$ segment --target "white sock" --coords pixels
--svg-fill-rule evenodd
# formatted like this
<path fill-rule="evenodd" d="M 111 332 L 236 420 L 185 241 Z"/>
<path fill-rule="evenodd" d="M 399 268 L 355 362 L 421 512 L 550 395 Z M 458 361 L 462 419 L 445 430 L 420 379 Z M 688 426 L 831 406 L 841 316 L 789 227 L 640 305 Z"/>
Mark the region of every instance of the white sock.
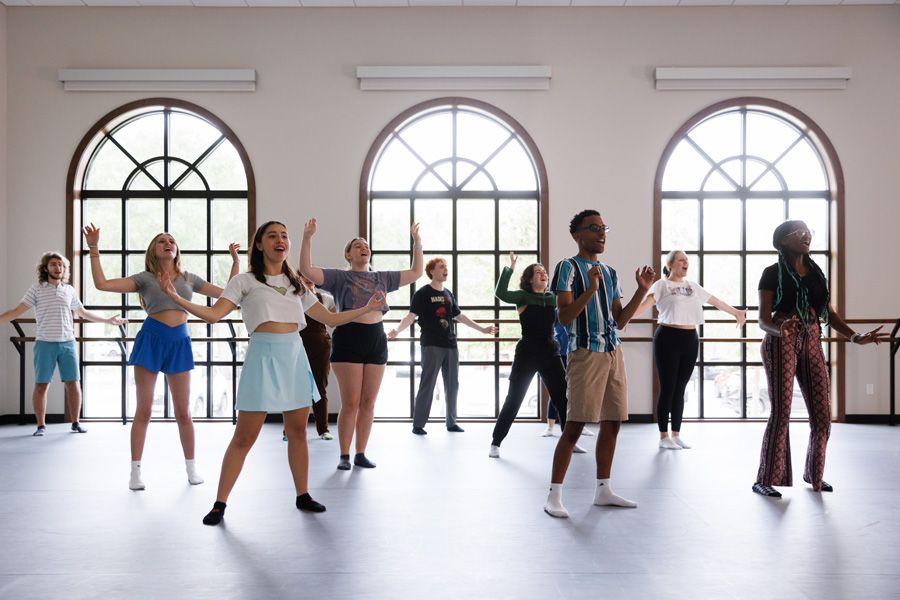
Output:
<path fill-rule="evenodd" d="M 204 483 L 205 480 L 197 473 L 194 459 L 186 459 L 185 461 L 186 469 L 188 476 L 189 483 L 192 485 L 198 485 Z"/>
<path fill-rule="evenodd" d="M 489 453 L 489 457 L 494 458 L 499 458 L 500 456 L 500 450 L 499 446 L 491 445 Z"/>
<path fill-rule="evenodd" d="M 548 496 L 544 506 L 544 511 L 551 516 L 559 518 L 568 518 L 570 515 L 562 503 L 562 488 L 563 484 L 555 484 L 551 483 Z"/>
<path fill-rule="evenodd" d="M 131 461 L 131 467 L 129 487 L 132 490 L 142 490 L 146 488 L 141 478 L 141 461 Z"/>
<path fill-rule="evenodd" d="M 671 438 L 667 436 L 659 439 L 659 448 L 666 449 L 675 450 L 679 450 L 683 448 Z"/>
<path fill-rule="evenodd" d="M 583 448 L 581 447 L 576 443 L 573 448 L 573 453 L 578 454 L 585 454 L 588 452 Z"/>
<path fill-rule="evenodd" d="M 600 506 L 616 506 L 630 508 L 636 508 L 638 504 L 634 501 L 629 500 L 617 495 L 611 490 L 610 479 L 598 479 L 594 500 L 594 504 Z"/>
<path fill-rule="evenodd" d="M 690 449 L 692 446 L 683 441 L 681 437 L 679 436 L 672 436 L 671 440 L 681 448 L 684 449 Z"/>

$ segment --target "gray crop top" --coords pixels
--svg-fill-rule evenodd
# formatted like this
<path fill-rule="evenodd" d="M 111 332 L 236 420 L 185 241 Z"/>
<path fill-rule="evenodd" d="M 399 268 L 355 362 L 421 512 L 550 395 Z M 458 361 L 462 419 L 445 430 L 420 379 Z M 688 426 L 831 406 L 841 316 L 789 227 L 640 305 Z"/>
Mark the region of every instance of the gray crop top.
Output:
<path fill-rule="evenodd" d="M 166 310 L 179 310 L 185 313 L 184 309 L 175 304 L 160 288 L 155 275 L 147 271 L 130 276 L 137 286 L 137 292 L 141 297 L 147 314 L 154 314 Z M 198 290 L 207 282 L 202 278 L 192 273 L 184 272 L 182 276 L 176 277 L 173 283 L 178 295 L 190 302 L 193 292 Z"/>
<path fill-rule="evenodd" d="M 319 287 L 333 295 L 338 311 L 354 309 L 364 307 L 374 293 L 379 291 L 385 294 L 399 289 L 400 271 L 380 271 L 360 272 L 323 268 L 324 281 Z M 382 313 L 387 313 L 390 307 L 386 304 L 382 309 Z"/>

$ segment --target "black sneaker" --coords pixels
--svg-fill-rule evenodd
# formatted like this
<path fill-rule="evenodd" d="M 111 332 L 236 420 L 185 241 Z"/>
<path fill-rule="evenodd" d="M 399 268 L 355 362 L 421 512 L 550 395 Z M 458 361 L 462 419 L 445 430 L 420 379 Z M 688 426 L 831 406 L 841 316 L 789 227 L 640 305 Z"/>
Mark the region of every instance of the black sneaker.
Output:
<path fill-rule="evenodd" d="M 376 464 L 371 461 L 366 457 L 364 453 L 357 453 L 354 458 L 354 465 L 358 467 L 365 468 L 375 468 Z"/>
<path fill-rule="evenodd" d="M 46 427 L 44 426 L 38 426 L 36 430 L 32 435 L 35 437 L 39 437 L 44 436 L 46 431 Z"/>
<path fill-rule="evenodd" d="M 87 429 L 83 428 L 78 422 L 74 422 L 71 427 L 71 432 L 74 433 L 87 433 Z"/>
<path fill-rule="evenodd" d="M 341 457 L 339 461 L 339 463 L 337 467 L 338 470 L 350 470 L 351 468 L 351 464 L 348 458 Z"/>
<path fill-rule="evenodd" d="M 447 431 L 450 432 L 460 433 L 466 431 L 458 425 L 454 425 L 450 427 L 447 427 Z"/>
<path fill-rule="evenodd" d="M 782 494 L 776 490 L 771 486 L 762 484 L 758 482 L 753 484 L 752 489 L 753 492 L 767 497 L 776 498 L 781 498 Z"/>
<path fill-rule="evenodd" d="M 307 493 L 301 496 L 297 496 L 296 501 L 296 506 L 299 510 L 304 511 L 318 513 L 325 512 L 326 508 L 324 505 L 312 499 L 310 495 Z"/>
<path fill-rule="evenodd" d="M 412 432 L 413 434 L 420 435 L 427 435 L 427 431 L 424 428 L 420 427 L 413 427 Z"/>

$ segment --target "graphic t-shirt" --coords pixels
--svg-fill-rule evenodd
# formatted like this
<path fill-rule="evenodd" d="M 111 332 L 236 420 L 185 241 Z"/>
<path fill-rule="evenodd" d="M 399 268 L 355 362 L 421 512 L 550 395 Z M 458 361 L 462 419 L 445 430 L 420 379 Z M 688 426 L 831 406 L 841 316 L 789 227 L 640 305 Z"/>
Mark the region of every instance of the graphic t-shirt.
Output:
<path fill-rule="evenodd" d="M 452 292 L 446 289 L 438 291 L 429 285 L 425 285 L 415 293 L 410 306 L 410 311 L 418 316 L 417 323 L 421 329 L 420 340 L 422 346 L 436 346 L 450 348 L 456 348 L 456 323 L 454 319 L 461 311 Z"/>

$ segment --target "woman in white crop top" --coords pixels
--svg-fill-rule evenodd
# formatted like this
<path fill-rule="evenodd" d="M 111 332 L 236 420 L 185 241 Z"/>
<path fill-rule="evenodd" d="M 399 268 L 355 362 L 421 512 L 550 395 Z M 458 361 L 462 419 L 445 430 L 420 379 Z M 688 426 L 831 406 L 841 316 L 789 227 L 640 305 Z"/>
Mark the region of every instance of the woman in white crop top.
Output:
<path fill-rule="evenodd" d="M 297 509 L 322 513 L 326 507 L 311 498 L 308 492 L 308 454 L 306 431 L 310 407 L 319 397 L 307 356 L 297 332 L 306 326 L 304 313 L 329 326 L 336 326 L 382 308 L 385 302 L 383 294 L 375 294 L 364 307 L 339 313 L 328 312 L 307 289 L 286 260 L 291 246 L 287 230 L 281 222 L 269 221 L 257 230 L 250 248 L 250 271 L 236 276 L 228 284 L 215 304 L 210 307 L 193 304 L 179 296 L 170 279 L 165 275 L 160 278 L 160 285 L 177 305 L 207 322 L 215 323 L 240 306 L 246 326 L 251 335 L 240 378 L 236 406 L 239 411 L 235 432 L 224 456 L 214 508 L 203 519 L 204 524 L 216 525 L 221 522 L 229 495 L 237 480 L 248 452 L 257 438 L 268 412 L 282 412 L 288 444 L 288 456 L 296 491 Z"/>
<path fill-rule="evenodd" d="M 223 289 L 182 268 L 180 250 L 173 236 L 168 233 L 159 233 L 150 242 L 145 254 L 145 270 L 127 277 L 107 279 L 99 256 L 100 229 L 92 223 L 82 230 L 89 249 L 92 278 L 96 289 L 120 294 L 137 293 L 145 310 L 148 314 L 135 338 L 128 362 L 134 369 L 137 403 L 130 434 L 131 464 L 129 488 L 133 490 L 146 489 L 141 474 L 141 461 L 148 426 L 151 419 L 155 388 L 158 374 L 164 373 L 170 390 L 184 456 L 189 483 L 194 486 L 205 481 L 197 472 L 194 461 L 195 437 L 189 405 L 190 387 L 190 373 L 194 366 L 191 341 L 187 324 L 188 314 L 170 301 L 159 287 L 156 278 L 163 272 L 176 283 L 179 292 L 189 300 L 194 292 L 218 299 Z M 233 260 L 231 278 L 238 272 L 238 243 L 228 246 Z"/>
<path fill-rule="evenodd" d="M 665 277 L 653 283 L 637 314 L 655 304 L 659 313 L 657 321 L 659 326 L 654 333 L 653 349 L 659 382 L 659 395 L 657 405 L 657 419 L 660 435 L 659 448 L 676 450 L 691 448 L 680 436 L 685 390 L 693 372 L 699 349 L 697 326 L 703 323 L 703 304 L 709 304 L 734 316 L 739 326 L 745 323 L 747 311 L 737 309 L 713 296 L 699 285 L 686 279 L 690 262 L 685 253 L 679 250 L 672 250 L 666 257 Z M 668 433 L 669 413 L 672 417 L 672 437 Z"/>

